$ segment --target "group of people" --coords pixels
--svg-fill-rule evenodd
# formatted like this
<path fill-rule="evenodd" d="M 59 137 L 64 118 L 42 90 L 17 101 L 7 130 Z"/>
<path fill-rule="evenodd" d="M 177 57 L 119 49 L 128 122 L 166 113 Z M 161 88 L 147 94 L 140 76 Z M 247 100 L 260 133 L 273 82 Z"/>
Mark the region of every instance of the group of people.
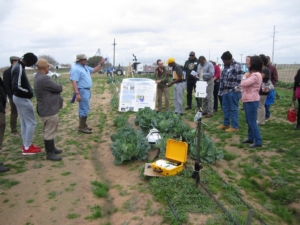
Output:
<path fill-rule="evenodd" d="M 39 59 L 32 53 L 26 53 L 22 58 L 14 56 L 10 57 L 11 66 L 3 72 L 3 81 L 0 77 L 0 151 L 2 148 L 3 138 L 6 126 L 5 117 L 5 110 L 7 99 L 9 100 L 11 110 L 10 121 L 12 137 L 16 138 L 20 137 L 17 130 L 17 117 L 20 116 L 21 134 L 23 144 L 21 148 L 23 155 L 32 155 L 42 152 L 41 147 L 34 145 L 33 142 L 34 133 L 37 122 L 35 117 L 33 104 L 30 99 L 35 95 L 37 102 L 36 110 L 43 124 L 43 136 L 46 155 L 46 159 L 55 161 L 63 159 L 58 154 L 62 153 L 62 150 L 56 148 L 54 142 L 57 132 L 59 119 L 58 114 L 59 110 L 63 107 L 63 99 L 60 94 L 63 90 L 62 85 L 56 83 L 47 75 L 51 65 L 44 59 Z M 86 120 L 89 108 L 90 89 L 92 85 L 90 73 L 99 71 L 104 64 L 104 58 L 95 69 L 86 66 L 87 58 L 83 53 L 76 56 L 76 61 L 71 70 L 71 79 L 76 98 L 79 103 L 79 115 L 80 123 L 78 131 L 85 133 L 91 133 L 91 129 L 86 124 Z M 36 65 L 38 71 L 34 78 L 34 90 L 27 77 L 25 67 L 30 67 Z M 9 167 L 4 167 L 2 162 L 0 162 L 0 172 L 5 172 L 9 170 Z"/>
<path fill-rule="evenodd" d="M 157 60 L 158 67 L 154 72 L 154 76 L 157 86 L 157 108 L 158 112 L 162 110 L 162 97 L 164 93 L 165 105 L 165 109 L 169 111 L 169 87 L 174 86 L 174 101 L 175 113 L 182 115 L 183 113 L 183 96 L 185 88 L 187 88 L 187 106 L 184 110 L 188 110 L 192 109 L 192 95 L 196 88 L 196 82 L 200 79 L 206 82 L 207 82 L 207 97 L 203 99 L 203 115 L 207 118 L 213 117 L 213 112 L 218 111 L 218 98 L 222 105 L 221 98 L 218 94 L 220 77 L 220 67 L 214 61 L 207 61 L 205 57 L 201 55 L 198 60 L 193 50 L 189 55 L 189 59 L 185 63 L 183 67 L 176 63 L 174 58 L 169 58 L 166 63 L 170 69 L 167 69 L 161 59 Z M 202 102 L 196 99 L 197 108 Z M 200 78 L 200 73 L 202 77 Z"/>
<path fill-rule="evenodd" d="M 195 90 L 197 80 L 207 81 L 206 96 L 203 100 L 203 114 L 207 118 L 212 117 L 214 112 L 218 110 L 218 101 L 220 102 L 223 113 L 223 122 L 217 129 L 223 129 L 227 132 L 234 132 L 239 130 L 239 100 L 242 99 L 248 127 L 248 137 L 242 143 L 250 143 L 249 148 L 262 147 L 262 141 L 258 125 L 264 125 L 266 120 L 270 119 L 270 106 L 274 101 L 274 90 L 267 92 L 262 91 L 262 84 L 271 81 L 274 87 L 278 79 L 277 70 L 271 63 L 269 57 L 264 55 L 246 57 L 246 64 L 248 72 L 243 71 L 241 64 L 235 61 L 229 51 L 224 52 L 221 57 L 224 64 L 224 68 L 221 73 L 220 67 L 214 61 L 207 61 L 205 57 L 201 55 L 197 60 L 195 52 L 191 51 L 183 67 L 176 63 L 174 58 L 169 58 L 166 63 L 171 71 L 165 67 L 162 60 L 157 60 L 158 67 L 155 71 L 154 76 L 157 86 L 157 99 L 158 111 L 162 111 L 162 96 L 165 95 L 165 108 L 169 111 L 169 87 L 174 86 L 174 101 L 175 113 L 183 115 L 183 99 L 184 89 L 187 88 L 187 105 L 186 110 L 192 109 L 192 95 Z M 56 148 L 54 142 L 57 132 L 59 119 L 58 112 L 63 106 L 63 100 L 60 94 L 63 90 L 61 85 L 54 82 L 47 74 L 51 65 L 44 59 L 39 59 L 32 53 L 27 53 L 21 58 L 14 56 L 10 57 L 11 66 L 3 74 L 3 82 L 0 77 L 0 150 L 1 150 L 6 123 L 5 118 L 5 109 L 8 98 L 11 110 L 10 122 L 12 137 L 17 138 L 19 135 L 17 129 L 17 117 L 20 117 L 22 143 L 22 155 L 33 155 L 41 152 L 41 148 L 32 144 L 36 124 L 36 120 L 31 99 L 35 93 L 37 104 L 37 112 L 43 124 L 43 136 L 47 160 L 62 160 L 58 155 L 63 151 Z M 78 103 L 79 126 L 77 131 L 86 134 L 92 134 L 92 128 L 87 125 L 87 118 L 90 111 L 90 103 L 92 82 L 91 74 L 98 72 L 103 66 L 106 60 L 102 59 L 95 68 L 87 66 L 87 58 L 85 54 L 76 55 L 76 60 L 70 71 L 70 79 L 74 93 L 73 97 Z M 37 66 L 38 71 L 34 78 L 34 91 L 27 77 L 25 67 Z M 300 106 L 300 69 L 295 77 L 293 100 L 297 98 Z M 296 130 L 300 129 L 300 110 L 298 109 L 298 115 Z M 0 161 L 0 172 L 8 171 L 9 167 L 4 167 Z M 197 104 L 202 104 L 202 100 L 197 99 Z"/>
<path fill-rule="evenodd" d="M 166 63 L 171 70 L 171 73 L 164 66 L 162 60 L 157 61 L 158 67 L 155 71 L 154 75 L 157 85 L 157 95 L 158 111 L 162 111 L 162 94 L 165 93 L 166 110 L 169 110 L 169 87 L 174 86 L 174 101 L 175 113 L 183 115 L 183 95 L 185 87 L 187 88 L 187 106 L 185 110 L 192 110 L 192 95 L 195 90 L 197 81 L 200 80 L 207 82 L 206 93 L 206 97 L 202 99 L 196 99 L 197 104 L 201 104 L 205 118 L 211 118 L 214 112 L 218 110 L 218 103 L 219 101 L 223 112 L 223 123 L 216 129 L 222 129 L 228 132 L 234 132 L 239 131 L 239 101 L 242 100 L 248 127 L 248 138 L 242 143 L 250 143 L 249 147 L 254 148 L 263 146 L 258 126 L 263 125 L 270 117 L 270 105 L 274 103 L 274 88 L 278 80 L 277 68 L 271 64 L 269 57 L 262 54 L 258 56 L 246 56 L 246 63 L 247 71 L 243 70 L 242 64 L 234 60 L 231 53 L 228 51 L 224 52 L 221 57 L 225 68 L 221 71 L 219 65 L 212 61 L 207 61 L 205 57 L 201 55 L 197 60 L 195 52 L 191 51 L 188 58 L 183 67 L 176 63 L 174 58 L 169 58 Z M 262 84 L 273 86 L 273 89 L 269 89 L 268 91 L 262 90 Z M 299 122 L 295 129 L 300 129 L 300 118 Z M 297 83 L 300 87 L 300 82 Z"/>

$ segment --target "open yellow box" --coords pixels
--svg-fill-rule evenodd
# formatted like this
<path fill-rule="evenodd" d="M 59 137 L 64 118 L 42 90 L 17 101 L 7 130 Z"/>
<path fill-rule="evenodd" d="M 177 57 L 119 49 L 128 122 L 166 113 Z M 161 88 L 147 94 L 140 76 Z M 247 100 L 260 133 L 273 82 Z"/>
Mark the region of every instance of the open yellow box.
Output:
<path fill-rule="evenodd" d="M 166 160 L 162 159 L 158 160 L 157 161 L 152 163 L 151 166 L 154 171 L 166 176 L 170 176 L 175 175 L 183 170 L 184 163 L 185 163 L 187 159 L 187 154 L 188 146 L 187 142 L 177 141 L 173 139 L 169 139 L 167 140 L 166 153 Z"/>

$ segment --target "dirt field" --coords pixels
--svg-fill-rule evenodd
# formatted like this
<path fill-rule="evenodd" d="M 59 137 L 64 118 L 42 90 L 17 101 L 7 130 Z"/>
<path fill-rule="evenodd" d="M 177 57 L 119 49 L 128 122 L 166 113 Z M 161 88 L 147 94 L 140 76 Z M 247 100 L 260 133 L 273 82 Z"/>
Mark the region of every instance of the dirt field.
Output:
<path fill-rule="evenodd" d="M 166 206 L 154 201 L 149 188 L 149 183 L 140 176 L 140 171 L 144 166 L 144 162 L 135 162 L 120 166 L 113 165 L 114 157 L 111 152 L 110 146 L 111 142 L 110 137 L 115 131 L 112 120 L 116 117 L 111 108 L 110 101 L 112 97 L 109 87 L 103 80 L 97 80 L 92 91 L 91 106 L 91 112 L 88 118 L 88 123 L 93 129 L 93 135 L 77 134 L 78 119 L 77 104 L 70 104 L 71 89 L 68 83 L 64 83 L 65 90 L 63 95 L 65 102 L 64 107 L 60 113 L 60 123 L 56 146 L 64 150 L 62 162 L 53 162 L 45 160 L 44 152 L 34 156 L 25 157 L 21 156 L 21 140 L 10 137 L 9 112 L 7 116 L 7 127 L 2 151 L 0 156 L 0 160 L 11 167 L 11 171 L 0 174 L 0 179 L 7 179 L 20 182 L 10 187 L 0 186 L 0 225 L 33 225 L 52 224 L 67 225 L 71 224 L 110 225 L 123 225 L 127 224 L 134 225 L 143 224 L 147 225 L 162 224 L 163 217 L 158 213 L 152 214 L 148 212 L 165 208 Z M 98 198 L 93 194 L 91 182 L 95 180 L 107 184 L 109 188 L 108 197 L 104 198 Z M 238 170 L 239 158 L 229 163 L 225 161 L 219 162 L 213 167 L 222 177 L 226 177 L 223 169 Z M 238 137 L 233 137 L 226 145 L 226 150 L 230 153 L 238 153 L 241 158 L 246 158 L 251 154 L 231 145 L 238 141 Z M 38 124 L 33 142 L 43 147 L 41 122 L 37 116 Z M 84 219 L 93 213 L 89 207 L 101 206 L 102 218 L 91 220 Z M 205 224 L 208 217 L 204 215 L 190 215 L 190 224 Z M 244 192 L 246 200 L 256 206 L 256 210 L 270 214 Z M 279 153 L 269 152 L 261 153 L 261 157 L 269 157 Z M 185 122 L 194 128 L 196 124 L 185 118 Z M 158 151 L 154 149 L 150 153 L 150 158 Z M 295 208 L 300 209 L 299 204 L 295 203 Z M 221 140 L 214 138 L 216 142 Z M 8 106 L 7 112 L 11 111 Z M 259 224 L 256 220 L 255 224 Z"/>

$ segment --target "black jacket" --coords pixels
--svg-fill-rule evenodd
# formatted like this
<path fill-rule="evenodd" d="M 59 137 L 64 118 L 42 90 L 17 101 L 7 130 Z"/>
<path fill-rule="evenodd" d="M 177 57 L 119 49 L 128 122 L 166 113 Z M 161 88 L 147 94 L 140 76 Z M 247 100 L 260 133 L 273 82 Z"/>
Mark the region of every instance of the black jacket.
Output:
<path fill-rule="evenodd" d="M 3 79 L 4 87 L 7 95 L 11 100 L 12 98 L 13 93 L 12 88 L 12 83 L 11 72 L 12 66 L 11 66 L 3 72 Z"/>
<path fill-rule="evenodd" d="M 6 101 L 7 96 L 5 91 L 4 84 L 1 78 L 0 79 L 0 112 L 5 113 Z"/>
<path fill-rule="evenodd" d="M 26 74 L 25 69 L 25 65 L 20 61 L 17 62 L 12 68 L 12 85 L 13 95 L 14 95 L 21 98 L 26 98 L 31 99 L 33 96 L 33 91 Z"/>

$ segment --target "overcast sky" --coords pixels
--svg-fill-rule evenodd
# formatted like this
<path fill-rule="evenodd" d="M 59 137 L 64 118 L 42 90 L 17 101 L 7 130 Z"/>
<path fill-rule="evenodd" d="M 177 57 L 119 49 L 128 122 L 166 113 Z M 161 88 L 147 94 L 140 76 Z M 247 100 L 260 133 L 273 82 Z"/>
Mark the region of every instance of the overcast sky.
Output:
<path fill-rule="evenodd" d="M 224 51 L 229 50 L 237 61 L 245 60 L 245 56 L 263 53 L 272 57 L 273 37 L 273 29 L 276 25 L 274 56 L 274 63 L 300 63 L 300 0 L 253 0 L 249 1 L 237 0 L 99 0 L 0 0 L 0 68 L 9 65 L 9 59 L 11 55 L 21 56 L 27 52 L 32 52 L 38 56 L 44 54 L 52 56 L 60 63 L 73 63 L 77 54 L 83 53 L 90 57 L 94 56 L 99 48 L 104 56 L 108 55 L 113 62 L 113 42 L 115 37 L 116 47 L 115 64 L 127 66 L 133 59 L 132 54 L 136 55 L 138 60 L 142 62 L 153 62 L 159 58 L 165 61 L 170 57 L 174 57 L 177 63 L 183 63 L 188 57 L 190 51 L 195 51 L 198 58 L 201 54 L 208 59 L 221 62 L 220 57 Z"/>

